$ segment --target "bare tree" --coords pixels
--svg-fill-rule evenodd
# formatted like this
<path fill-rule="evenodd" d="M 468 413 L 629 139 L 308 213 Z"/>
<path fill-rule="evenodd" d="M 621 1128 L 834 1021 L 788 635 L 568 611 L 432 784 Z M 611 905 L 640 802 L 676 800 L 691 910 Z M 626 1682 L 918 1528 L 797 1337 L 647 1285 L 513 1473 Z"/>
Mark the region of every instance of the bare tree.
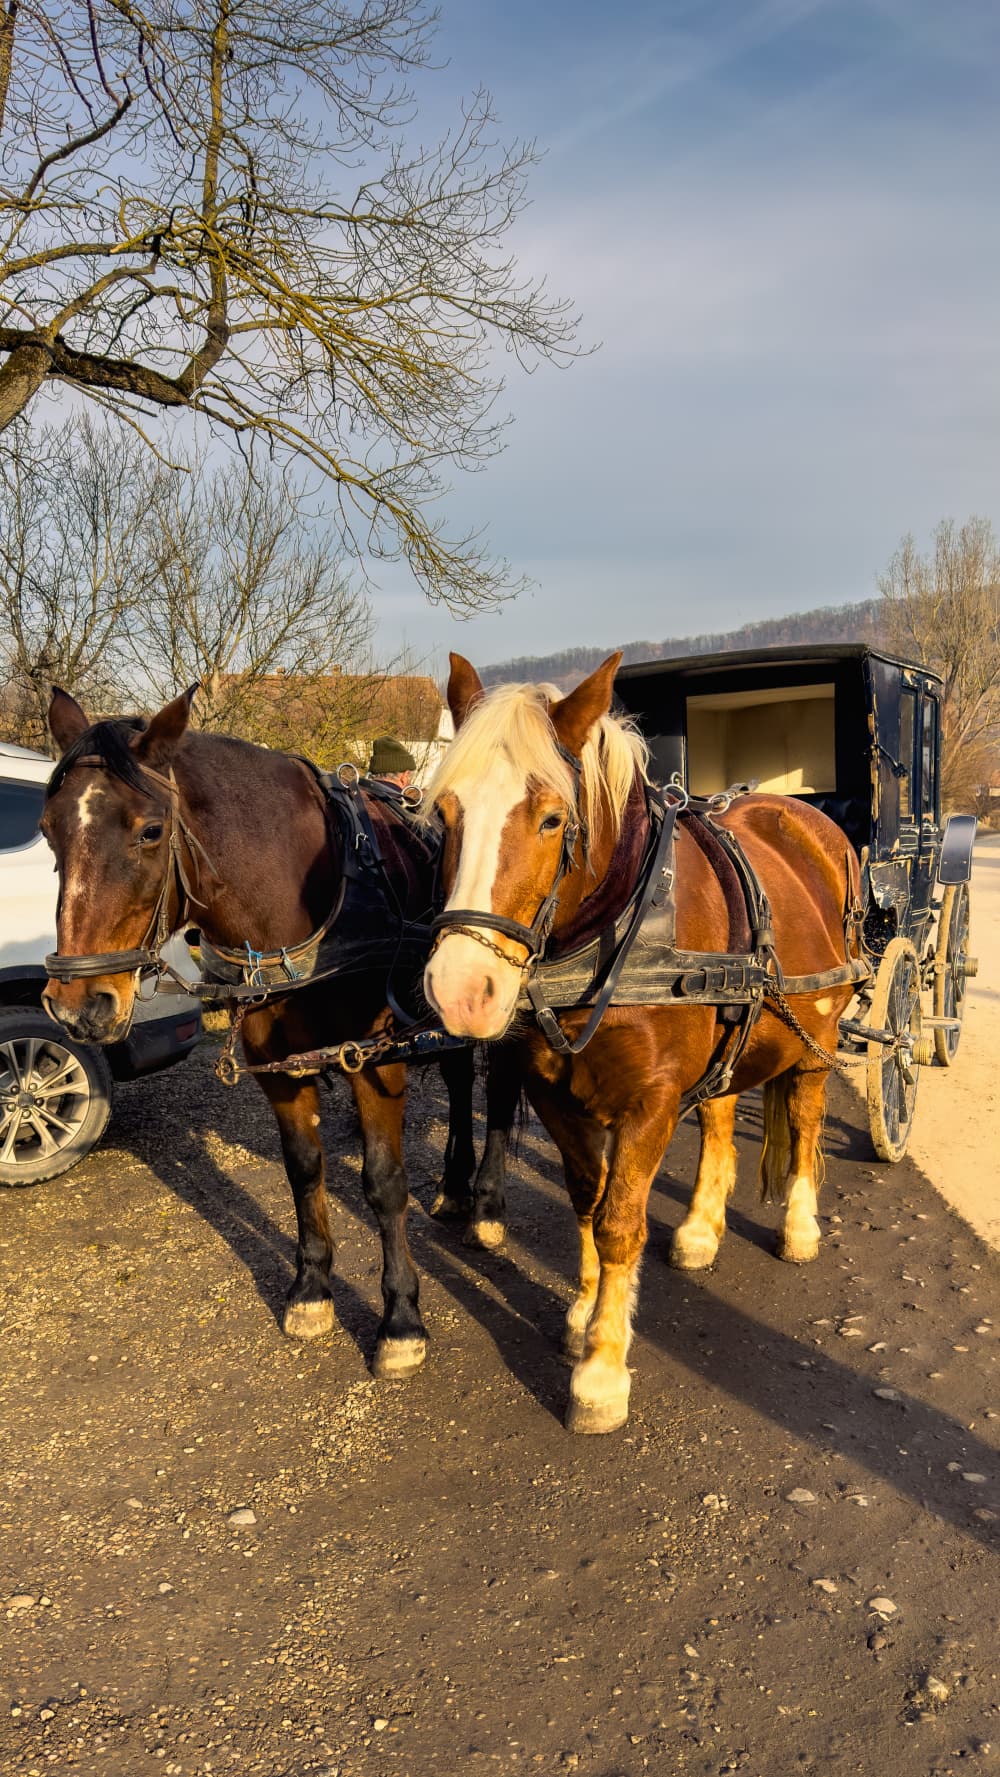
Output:
<path fill-rule="evenodd" d="M 10 455 L 9 472 L 0 485 L 0 662 L 3 666 L 6 725 L 11 736 L 43 749 L 48 746 L 47 710 L 53 681 L 68 687 L 90 707 L 110 712 L 121 708 L 124 694 L 119 645 L 129 617 L 151 596 L 156 569 L 142 541 L 148 475 L 136 475 L 136 452 L 127 435 L 114 435 L 85 423 L 58 430 L 46 429 L 35 439 L 21 427 L 17 447 Z"/>
<path fill-rule="evenodd" d="M 480 93 L 439 147 L 407 154 L 401 135 L 413 112 L 405 81 L 427 61 L 433 14 L 418 0 L 41 0 L 34 6 L 5 5 L 0 31 L 0 432 L 49 384 L 69 386 L 140 427 L 159 409 L 188 409 L 252 444 L 298 453 L 334 483 L 342 543 L 357 553 L 405 557 L 430 597 L 469 609 L 498 598 L 506 571 L 471 537 L 450 538 L 429 512 L 449 465 L 476 466 L 499 448 L 495 347 L 500 342 L 521 359 L 570 353 L 576 324 L 540 283 L 522 280 L 504 242 L 522 202 L 532 148 L 497 149 L 488 97 Z"/>
<path fill-rule="evenodd" d="M 45 747 L 46 713 L 53 680 L 103 714 L 165 701 L 181 686 L 200 683 L 196 714 L 200 724 L 278 746 L 303 746 L 316 729 L 340 753 L 370 705 L 372 614 L 368 598 L 351 582 L 296 486 L 277 473 L 254 476 L 236 461 L 213 468 L 198 461 L 186 472 L 163 465 L 127 432 L 94 427 L 84 420 L 42 433 L 32 454 L 27 431 L 0 496 L 0 659 L 4 667 L 3 715 L 8 736 Z"/>
<path fill-rule="evenodd" d="M 370 667 L 373 617 L 368 599 L 349 580 L 327 537 L 311 523 L 308 505 L 287 478 L 274 473 L 261 479 L 232 462 L 209 471 L 203 463 L 185 477 L 160 470 L 149 476 L 143 539 L 154 570 L 150 593 L 130 625 L 124 641 L 136 674 L 145 675 L 156 697 L 165 702 L 180 685 L 199 682 L 198 725 L 285 747 L 302 745 L 311 727 L 306 711 L 328 705 L 332 722 L 339 678 Z"/>
<path fill-rule="evenodd" d="M 942 715 L 944 797 L 950 806 L 973 806 L 976 786 L 986 780 L 1000 753 L 1000 551 L 989 520 L 973 516 L 958 529 L 953 520 L 942 521 L 935 530 L 932 551 L 921 555 L 912 536 L 905 537 L 878 584 L 886 605 L 886 627 L 891 642 L 900 652 L 941 674 L 944 683 Z"/>

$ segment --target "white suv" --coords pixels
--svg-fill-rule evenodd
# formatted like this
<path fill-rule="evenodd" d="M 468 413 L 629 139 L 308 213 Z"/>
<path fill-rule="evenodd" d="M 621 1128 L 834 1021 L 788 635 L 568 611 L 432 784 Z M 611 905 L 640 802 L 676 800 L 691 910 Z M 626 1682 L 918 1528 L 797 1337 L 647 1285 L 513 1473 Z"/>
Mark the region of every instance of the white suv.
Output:
<path fill-rule="evenodd" d="M 114 1080 L 129 1080 L 179 1060 L 197 1044 L 202 1030 L 198 1003 L 187 996 L 170 996 L 166 1013 L 163 998 L 137 1004 L 132 1028 L 126 1040 L 104 1049 L 74 1042 L 40 1005 L 46 974 L 43 957 L 56 949 L 57 885 L 52 854 L 38 830 L 45 785 L 54 766 L 44 755 L 0 741 L 0 1185 L 32 1185 L 58 1176 L 89 1152 L 103 1134 L 110 1115 Z"/>

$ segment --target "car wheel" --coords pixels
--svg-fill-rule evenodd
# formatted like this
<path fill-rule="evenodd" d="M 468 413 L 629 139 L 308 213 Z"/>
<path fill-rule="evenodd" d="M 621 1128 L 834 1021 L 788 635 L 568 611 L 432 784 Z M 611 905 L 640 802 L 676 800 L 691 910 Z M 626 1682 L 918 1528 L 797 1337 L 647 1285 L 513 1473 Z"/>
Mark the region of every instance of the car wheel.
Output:
<path fill-rule="evenodd" d="M 106 1129 L 111 1110 L 112 1078 L 106 1057 L 98 1048 L 73 1042 L 42 1009 L 27 1006 L 0 1009 L 0 1185 L 29 1186 L 51 1179 L 69 1169 L 92 1149 Z"/>

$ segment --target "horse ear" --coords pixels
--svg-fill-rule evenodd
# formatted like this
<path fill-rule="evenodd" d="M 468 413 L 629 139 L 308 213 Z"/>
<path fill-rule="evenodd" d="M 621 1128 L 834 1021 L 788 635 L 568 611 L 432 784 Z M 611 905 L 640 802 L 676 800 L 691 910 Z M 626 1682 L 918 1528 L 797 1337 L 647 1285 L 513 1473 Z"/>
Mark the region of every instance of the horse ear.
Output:
<path fill-rule="evenodd" d="M 166 705 L 149 721 L 148 726 L 133 739 L 130 744 L 141 762 L 153 769 L 161 768 L 169 763 L 188 726 L 191 705 L 198 686 L 194 685 Z"/>
<path fill-rule="evenodd" d="M 89 719 L 80 705 L 71 695 L 54 684 L 48 712 L 48 724 L 53 737 L 63 753 L 91 726 Z"/>
<path fill-rule="evenodd" d="M 456 730 L 461 726 L 475 700 L 483 695 L 483 687 L 477 671 L 465 657 L 453 652 L 449 656 L 451 667 L 447 691 L 447 697 Z"/>
<path fill-rule="evenodd" d="M 564 698 L 550 706 L 550 718 L 560 741 L 570 752 L 579 755 L 594 724 L 609 712 L 615 676 L 622 659 L 622 652 L 618 651 L 612 655 L 593 673 Z"/>

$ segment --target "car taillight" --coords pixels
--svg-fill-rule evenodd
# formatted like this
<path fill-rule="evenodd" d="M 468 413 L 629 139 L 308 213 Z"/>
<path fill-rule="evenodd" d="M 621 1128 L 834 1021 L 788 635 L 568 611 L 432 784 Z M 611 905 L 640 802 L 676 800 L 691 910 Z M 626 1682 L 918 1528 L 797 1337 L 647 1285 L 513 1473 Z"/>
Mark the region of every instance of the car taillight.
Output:
<path fill-rule="evenodd" d="M 193 1018 L 175 1026 L 175 1038 L 179 1041 L 185 1041 L 195 1036 L 198 1029 L 198 1022 L 197 1018 Z"/>

